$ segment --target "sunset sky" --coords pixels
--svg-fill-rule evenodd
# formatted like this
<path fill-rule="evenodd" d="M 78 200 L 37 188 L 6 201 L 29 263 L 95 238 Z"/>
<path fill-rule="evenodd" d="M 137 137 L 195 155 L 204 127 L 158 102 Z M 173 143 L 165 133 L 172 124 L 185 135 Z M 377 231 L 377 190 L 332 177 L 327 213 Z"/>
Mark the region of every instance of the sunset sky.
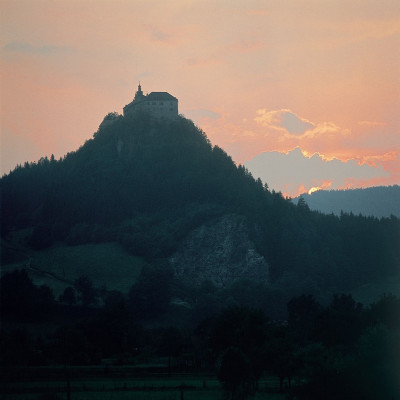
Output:
<path fill-rule="evenodd" d="M 237 163 L 244 163 L 255 176 L 260 176 L 272 188 L 293 196 L 319 186 L 330 189 L 400 184 L 400 0 L 263 0 L 171 0 L 167 1 L 135 0 L 4 0 L 0 2 L 1 24 L 1 173 L 7 173 L 18 164 L 54 154 L 57 158 L 76 149 L 92 136 L 107 113 L 114 111 L 122 113 L 122 108 L 132 100 L 140 80 L 144 92 L 167 91 L 179 99 L 179 112 L 192 119 L 206 132 L 212 143 L 221 146 Z"/>

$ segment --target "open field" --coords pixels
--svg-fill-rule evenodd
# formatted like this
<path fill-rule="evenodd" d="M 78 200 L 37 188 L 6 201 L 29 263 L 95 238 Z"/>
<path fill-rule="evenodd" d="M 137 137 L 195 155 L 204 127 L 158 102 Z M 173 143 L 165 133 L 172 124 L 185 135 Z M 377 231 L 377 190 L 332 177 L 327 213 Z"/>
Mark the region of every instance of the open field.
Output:
<path fill-rule="evenodd" d="M 183 396 L 180 390 L 139 391 L 95 392 L 85 392 L 73 393 L 71 396 L 71 400 L 183 400 L 223 400 L 224 396 L 222 390 L 201 390 L 183 391 Z M 250 399 L 255 400 L 284 400 L 286 397 L 282 394 L 269 393 L 261 392 L 257 392 L 255 396 Z M 40 394 L 25 394 L 23 395 L 7 395 L 1 399 L 5 400 L 41 400 Z M 64 393 L 59 395 L 58 399 L 62 400 L 66 399 L 66 394 Z"/>
<path fill-rule="evenodd" d="M 2 274 L 17 269 L 26 268 L 31 277 L 36 285 L 41 285 L 45 284 L 51 287 L 56 297 L 68 286 L 70 286 L 76 278 L 83 274 L 89 277 L 93 282 L 95 287 L 99 288 L 103 286 L 110 290 L 118 290 L 126 294 L 132 285 L 136 280 L 144 264 L 143 258 L 133 256 L 128 253 L 118 243 L 103 243 L 101 244 L 89 244 L 74 246 L 70 246 L 64 245 L 51 247 L 42 251 L 36 251 L 29 254 L 30 258 L 20 262 L 10 264 L 2 265 Z M 26 265 L 30 265 L 29 269 Z"/>
<path fill-rule="evenodd" d="M 142 391 L 98 392 L 86 392 L 74 393 L 70 396 L 72 400 L 183 400 L 223 400 L 224 396 L 222 390 L 209 390 L 187 391 L 183 391 L 183 398 L 180 390 L 175 390 L 169 391 L 166 390 L 162 391 Z M 286 395 L 260 392 L 257 392 L 255 396 L 250 399 L 255 400 L 284 400 Z M 23 394 L 25 395 L 12 395 L 3 397 L 3 400 L 37 400 L 41 399 L 39 394 L 31 395 Z M 66 399 L 66 393 L 60 395 L 59 399 L 62 400 Z"/>
<path fill-rule="evenodd" d="M 222 400 L 223 394 L 218 380 L 213 376 L 202 374 L 173 374 L 169 376 L 162 374 L 151 376 L 135 377 L 131 369 L 127 368 L 119 368 L 108 376 L 109 372 L 104 372 L 103 368 L 83 368 L 79 378 L 79 369 L 74 368 L 70 382 L 72 400 L 111 400 L 115 399 L 174 400 L 218 400 Z M 65 379 L 61 379 L 62 368 L 49 380 L 44 379 L 46 370 L 52 375 L 50 369 L 46 368 L 31 369 L 33 374 L 30 379 L 24 374 L 18 380 L 2 382 L 2 399 L 9 400 L 37 400 L 43 395 L 53 396 L 58 395 L 60 399 L 67 399 L 67 383 Z M 285 396 L 276 392 L 279 386 L 277 379 L 273 378 L 263 378 L 259 383 L 259 390 L 254 398 L 256 400 L 284 400 Z"/>

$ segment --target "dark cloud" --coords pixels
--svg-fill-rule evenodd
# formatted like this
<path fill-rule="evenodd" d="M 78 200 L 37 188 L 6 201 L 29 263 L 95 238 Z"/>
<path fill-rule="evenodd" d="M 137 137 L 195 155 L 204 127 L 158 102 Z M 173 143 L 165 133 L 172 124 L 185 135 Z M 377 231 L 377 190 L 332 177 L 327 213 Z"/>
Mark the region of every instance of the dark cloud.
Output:
<path fill-rule="evenodd" d="M 25 42 L 11 42 L 2 47 L 4 52 L 9 53 L 15 53 L 34 54 L 46 56 L 47 55 L 51 55 L 63 53 L 68 53 L 73 51 L 73 49 L 69 47 L 59 46 L 46 45 L 42 46 L 35 46 Z"/>
<path fill-rule="evenodd" d="M 324 161 L 317 153 L 310 158 L 304 156 L 299 147 L 286 154 L 277 152 L 266 152 L 258 155 L 251 160 L 245 163 L 245 165 L 255 178 L 261 178 L 263 182 L 267 183 L 271 189 L 294 195 L 296 194 L 300 186 L 304 186 L 305 190 L 309 190 L 311 187 L 318 186 L 327 181 L 332 181 L 329 187 L 332 189 L 336 189 L 345 185 L 349 178 L 356 180 L 365 180 L 374 179 L 387 176 L 389 174 L 381 167 L 378 168 L 366 165 L 360 165 L 354 160 L 343 162 L 339 160 Z"/>
<path fill-rule="evenodd" d="M 161 31 L 161 30 L 154 28 L 152 31 L 152 37 L 154 40 L 163 41 L 167 41 L 170 39 L 170 35 L 166 33 Z"/>
<path fill-rule="evenodd" d="M 286 113 L 282 113 L 281 118 L 280 125 L 286 129 L 290 134 L 302 134 L 306 131 L 313 128 L 314 126 L 310 122 L 302 120 L 294 114 L 290 112 L 284 112 Z"/>

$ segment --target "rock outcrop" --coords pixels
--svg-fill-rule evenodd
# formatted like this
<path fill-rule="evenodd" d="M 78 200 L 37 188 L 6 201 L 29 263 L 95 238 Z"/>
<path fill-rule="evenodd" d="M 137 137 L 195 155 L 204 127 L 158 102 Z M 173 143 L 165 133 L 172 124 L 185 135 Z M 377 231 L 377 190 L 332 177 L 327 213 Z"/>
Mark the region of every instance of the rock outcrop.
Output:
<path fill-rule="evenodd" d="M 240 215 L 230 214 L 223 216 L 192 231 L 183 242 L 170 260 L 174 268 L 176 277 L 186 284 L 197 286 L 208 279 L 217 287 L 225 287 L 235 281 L 243 278 L 268 282 L 268 265 L 263 257 L 256 250 L 254 244 L 249 238 L 246 218 Z"/>

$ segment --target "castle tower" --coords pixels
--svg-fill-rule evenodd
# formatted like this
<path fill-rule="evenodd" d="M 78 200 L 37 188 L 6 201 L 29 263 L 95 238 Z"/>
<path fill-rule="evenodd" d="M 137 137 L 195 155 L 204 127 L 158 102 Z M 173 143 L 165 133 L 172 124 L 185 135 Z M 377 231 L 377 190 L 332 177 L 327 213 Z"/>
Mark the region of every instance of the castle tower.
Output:
<path fill-rule="evenodd" d="M 144 99 L 145 96 L 143 94 L 143 90 L 142 92 L 140 81 L 139 82 L 138 89 L 136 93 L 135 94 L 135 101 L 139 101 Z"/>

